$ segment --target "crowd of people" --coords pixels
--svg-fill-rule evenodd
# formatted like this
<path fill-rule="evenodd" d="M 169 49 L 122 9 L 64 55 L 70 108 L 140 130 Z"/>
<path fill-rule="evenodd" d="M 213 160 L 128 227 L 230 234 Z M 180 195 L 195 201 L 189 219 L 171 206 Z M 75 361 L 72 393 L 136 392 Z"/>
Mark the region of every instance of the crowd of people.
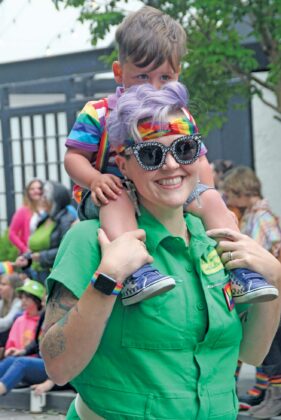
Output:
<path fill-rule="evenodd" d="M 240 367 L 243 362 L 257 366 L 256 384 L 245 395 L 239 396 L 240 407 L 247 408 L 252 416 L 262 419 L 273 417 L 281 412 L 281 333 L 280 324 L 281 302 L 281 229 L 277 218 L 262 195 L 261 183 L 251 168 L 239 166 L 228 160 L 216 160 L 210 165 L 206 157 L 207 151 L 198 127 L 188 108 L 188 91 L 178 80 L 187 37 L 181 25 L 169 16 L 152 7 L 144 6 L 139 11 L 129 14 L 115 32 L 120 57 L 112 65 L 115 81 L 122 85 L 109 97 L 87 103 L 79 115 L 66 141 L 65 168 L 76 185 L 74 189 L 78 202 L 79 224 L 67 189 L 57 182 L 34 179 L 27 185 L 22 206 L 13 216 L 9 229 L 9 240 L 19 249 L 17 260 L 0 262 L 0 342 L 3 349 L 0 364 L 0 396 L 23 382 L 41 392 L 71 383 L 77 393 L 67 415 L 68 419 L 198 419 L 235 420 L 239 406 L 236 393 Z"/>
<path fill-rule="evenodd" d="M 46 294 L 45 281 L 52 267 L 61 241 L 66 232 L 77 219 L 76 209 L 71 204 L 71 195 L 67 188 L 60 183 L 52 181 L 42 181 L 38 179 L 32 179 L 26 186 L 23 197 L 23 205 L 13 215 L 9 228 L 9 240 L 18 248 L 18 256 L 15 261 L 1 261 L 0 267 L 0 395 L 4 395 L 17 386 L 29 386 L 38 394 L 52 390 L 56 385 L 47 375 L 44 363 L 39 351 L 39 339 L 41 335 L 45 311 L 45 304 Z"/>

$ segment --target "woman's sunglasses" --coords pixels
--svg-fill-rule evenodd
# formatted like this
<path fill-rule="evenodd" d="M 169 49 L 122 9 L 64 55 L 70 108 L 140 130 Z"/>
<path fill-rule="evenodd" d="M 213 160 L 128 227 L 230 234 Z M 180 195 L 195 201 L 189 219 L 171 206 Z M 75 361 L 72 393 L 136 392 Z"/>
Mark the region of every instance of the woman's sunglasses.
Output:
<path fill-rule="evenodd" d="M 159 142 L 153 142 L 145 141 L 126 148 L 124 154 L 127 156 L 134 154 L 140 166 L 147 171 L 151 171 L 159 169 L 163 166 L 166 160 L 167 153 L 170 152 L 177 163 L 183 165 L 192 164 L 199 156 L 201 144 L 201 134 L 193 134 L 195 135 L 184 136 L 177 139 L 168 147 Z"/>

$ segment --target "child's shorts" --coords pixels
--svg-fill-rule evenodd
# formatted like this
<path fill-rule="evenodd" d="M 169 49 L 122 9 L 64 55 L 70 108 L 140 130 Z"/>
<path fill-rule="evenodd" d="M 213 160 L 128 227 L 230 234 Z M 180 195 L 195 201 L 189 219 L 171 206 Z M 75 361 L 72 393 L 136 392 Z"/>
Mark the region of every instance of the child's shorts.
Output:
<path fill-rule="evenodd" d="M 78 207 L 78 216 L 81 221 L 85 220 L 94 219 L 98 219 L 99 217 L 99 212 L 100 208 L 95 205 L 92 200 L 91 195 L 91 191 L 86 189 L 82 191 L 82 198 L 80 203 Z"/>

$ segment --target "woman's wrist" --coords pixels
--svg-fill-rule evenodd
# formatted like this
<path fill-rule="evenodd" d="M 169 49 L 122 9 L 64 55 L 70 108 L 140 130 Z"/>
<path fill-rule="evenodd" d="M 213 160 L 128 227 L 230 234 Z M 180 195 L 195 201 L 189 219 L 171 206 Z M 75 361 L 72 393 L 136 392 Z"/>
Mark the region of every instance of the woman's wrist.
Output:
<path fill-rule="evenodd" d="M 105 264 L 101 263 L 99 267 L 97 269 L 96 273 L 102 273 L 110 277 L 116 281 L 116 282 L 121 284 L 125 281 L 126 277 L 126 276 L 122 274 L 122 270 L 118 267 L 118 264 L 112 265 L 114 264 Z"/>
<path fill-rule="evenodd" d="M 93 288 L 108 296 L 115 295 L 113 296 L 118 296 L 120 293 L 123 287 L 122 283 L 118 283 L 115 279 L 109 276 L 104 273 L 96 271 L 93 276 L 91 280 L 91 284 Z"/>

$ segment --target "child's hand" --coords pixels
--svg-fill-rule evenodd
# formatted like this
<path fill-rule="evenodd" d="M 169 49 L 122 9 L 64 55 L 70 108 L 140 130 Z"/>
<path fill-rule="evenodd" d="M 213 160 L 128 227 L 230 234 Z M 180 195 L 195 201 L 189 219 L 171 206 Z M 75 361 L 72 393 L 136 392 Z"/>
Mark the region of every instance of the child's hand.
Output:
<path fill-rule="evenodd" d="M 121 181 L 117 176 L 110 174 L 99 174 L 101 175 L 91 182 L 91 196 L 94 203 L 97 206 L 105 205 L 109 203 L 109 200 L 116 200 L 121 193 L 123 187 Z"/>

